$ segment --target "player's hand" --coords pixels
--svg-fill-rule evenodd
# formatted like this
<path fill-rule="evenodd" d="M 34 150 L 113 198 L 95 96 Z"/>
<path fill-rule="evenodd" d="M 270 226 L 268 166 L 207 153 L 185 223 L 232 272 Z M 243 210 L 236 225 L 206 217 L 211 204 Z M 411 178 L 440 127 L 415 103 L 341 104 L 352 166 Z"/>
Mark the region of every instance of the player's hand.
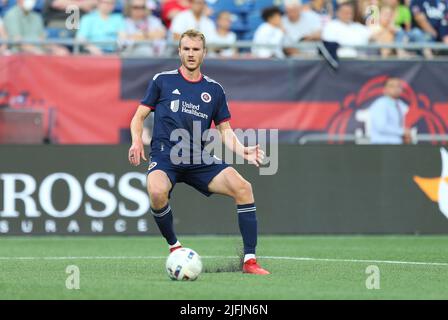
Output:
<path fill-rule="evenodd" d="M 265 153 L 264 152 L 260 147 L 260 145 L 255 145 L 257 146 L 245 147 L 244 150 L 244 158 L 249 161 L 249 163 L 253 164 L 258 167 L 261 165 L 264 158 Z"/>
<path fill-rule="evenodd" d="M 143 143 L 140 141 L 132 144 L 131 148 L 129 150 L 128 157 L 129 163 L 135 166 L 136 166 L 140 165 L 141 159 L 147 161 L 145 154 Z"/>

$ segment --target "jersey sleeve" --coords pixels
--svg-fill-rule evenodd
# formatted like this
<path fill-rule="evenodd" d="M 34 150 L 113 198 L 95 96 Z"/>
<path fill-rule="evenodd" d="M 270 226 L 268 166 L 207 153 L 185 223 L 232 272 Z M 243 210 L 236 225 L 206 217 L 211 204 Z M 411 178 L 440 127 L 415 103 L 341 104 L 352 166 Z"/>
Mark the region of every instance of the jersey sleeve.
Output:
<path fill-rule="evenodd" d="M 151 110 L 155 110 L 157 102 L 158 102 L 160 95 L 160 91 L 159 80 L 158 82 L 159 77 L 155 76 L 151 81 L 147 89 L 144 97 L 140 102 L 141 104 L 146 106 L 150 108 Z"/>
<path fill-rule="evenodd" d="M 230 120 L 231 116 L 228 106 L 226 96 L 224 91 L 220 85 L 219 88 L 219 94 L 218 105 L 217 105 L 213 120 L 216 126 L 223 122 Z"/>

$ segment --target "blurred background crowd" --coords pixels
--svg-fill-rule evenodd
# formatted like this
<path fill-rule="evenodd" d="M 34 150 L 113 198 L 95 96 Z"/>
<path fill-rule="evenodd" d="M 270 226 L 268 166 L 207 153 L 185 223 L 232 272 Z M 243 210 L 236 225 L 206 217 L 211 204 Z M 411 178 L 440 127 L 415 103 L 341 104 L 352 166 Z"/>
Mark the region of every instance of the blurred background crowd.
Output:
<path fill-rule="evenodd" d="M 0 24 L 1 54 L 24 52 L 39 54 L 69 55 L 74 53 L 73 46 L 69 43 L 75 39 L 83 42 L 80 52 L 93 55 L 120 54 L 156 57 L 174 55 L 175 44 L 182 32 L 192 28 L 203 31 L 210 46 L 209 54 L 216 57 L 241 57 L 278 58 L 317 55 L 316 47 L 302 45 L 322 42 L 337 43 L 337 52 L 340 57 L 357 57 L 371 54 L 389 57 L 407 58 L 419 55 L 429 59 L 446 53 L 446 49 L 431 49 L 431 44 L 448 44 L 448 0 L 147 0 L 0 0 Z M 405 49 L 407 43 L 421 45 L 419 50 Z M 373 44 L 378 45 L 364 50 L 357 49 L 352 46 L 368 46 Z M 247 44 L 245 48 L 236 44 Z"/>

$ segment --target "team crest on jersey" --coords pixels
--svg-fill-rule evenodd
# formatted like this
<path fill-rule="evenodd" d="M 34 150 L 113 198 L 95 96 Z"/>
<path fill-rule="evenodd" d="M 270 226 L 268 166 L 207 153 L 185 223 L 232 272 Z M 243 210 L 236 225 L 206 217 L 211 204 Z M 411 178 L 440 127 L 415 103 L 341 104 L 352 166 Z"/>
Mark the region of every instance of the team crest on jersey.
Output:
<path fill-rule="evenodd" d="M 170 107 L 173 112 L 177 112 L 179 109 L 179 100 L 173 100 L 175 101 L 171 101 L 171 103 Z"/>
<path fill-rule="evenodd" d="M 149 165 L 148 170 L 148 171 L 154 168 L 157 164 L 157 162 L 153 162 Z"/>
<path fill-rule="evenodd" d="M 211 100 L 211 95 L 209 93 L 205 92 L 204 91 L 201 95 L 202 102 L 203 100 L 205 103 L 209 103 Z"/>

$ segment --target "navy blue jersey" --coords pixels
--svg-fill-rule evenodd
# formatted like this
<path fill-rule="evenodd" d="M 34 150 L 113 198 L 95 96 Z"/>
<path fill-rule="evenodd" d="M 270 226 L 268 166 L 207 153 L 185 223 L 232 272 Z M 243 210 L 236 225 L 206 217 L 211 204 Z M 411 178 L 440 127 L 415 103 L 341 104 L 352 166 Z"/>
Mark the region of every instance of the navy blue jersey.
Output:
<path fill-rule="evenodd" d="M 197 82 L 192 82 L 184 78 L 180 70 L 174 70 L 156 74 L 150 83 L 144 98 L 141 100 L 141 104 L 151 108 L 155 113 L 153 135 L 151 146 L 152 153 L 168 153 L 175 145 L 179 146 L 179 140 L 184 142 L 188 139 L 191 158 L 198 150 L 202 152 L 204 147 L 204 142 L 202 138 L 204 131 L 210 129 L 212 121 L 217 125 L 230 119 L 230 115 L 224 90 L 220 84 L 204 75 Z M 180 135 L 176 135 L 171 139 L 172 134 L 175 129 L 184 129 L 182 135 L 183 141 Z M 196 132 L 193 136 L 193 128 Z M 174 133 L 182 132 L 178 130 Z"/>
<path fill-rule="evenodd" d="M 419 13 L 423 13 L 426 17 L 428 21 L 437 32 L 438 34 L 438 39 L 434 39 L 440 41 L 444 36 L 448 35 L 448 0 L 412 0 L 410 5 L 413 16 Z M 413 21 L 414 26 L 418 27 L 418 25 Z"/>

